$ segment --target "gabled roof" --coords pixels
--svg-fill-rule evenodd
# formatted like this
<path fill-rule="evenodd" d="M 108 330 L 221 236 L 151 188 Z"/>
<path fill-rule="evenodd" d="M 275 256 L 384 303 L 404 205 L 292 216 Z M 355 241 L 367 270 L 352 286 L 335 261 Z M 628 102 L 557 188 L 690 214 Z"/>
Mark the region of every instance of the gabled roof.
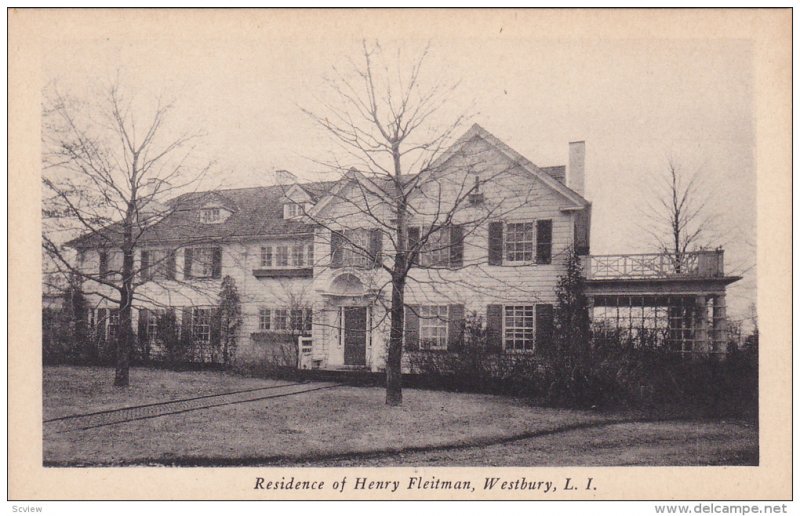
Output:
<path fill-rule="evenodd" d="M 474 123 L 471 128 L 431 164 L 430 168 L 434 170 L 440 166 L 449 159 L 465 145 L 476 138 L 481 138 L 505 155 L 523 169 L 572 202 L 578 207 L 584 207 L 591 204 L 586 199 L 568 187 L 558 179 L 558 171 L 552 170 L 559 167 L 546 167 L 548 170 L 539 167 L 479 125 Z"/>
<path fill-rule="evenodd" d="M 283 219 L 283 209 L 285 186 L 269 186 L 186 193 L 166 202 L 171 211 L 161 220 L 146 228 L 143 235 L 138 240 L 139 245 L 158 245 L 170 242 L 178 243 L 222 240 L 237 237 L 282 236 L 312 233 L 313 227 L 297 219 Z M 231 214 L 224 222 L 213 224 L 203 224 L 198 221 L 198 211 L 211 200 L 218 200 L 231 210 Z M 81 248 L 102 246 L 105 240 L 102 236 L 90 233 L 68 242 L 68 246 Z M 113 240 L 121 239 L 121 224 L 117 223 L 103 229 L 102 233 Z M 327 181 L 304 184 L 304 188 L 310 188 L 317 192 L 329 190 L 336 182 Z"/>

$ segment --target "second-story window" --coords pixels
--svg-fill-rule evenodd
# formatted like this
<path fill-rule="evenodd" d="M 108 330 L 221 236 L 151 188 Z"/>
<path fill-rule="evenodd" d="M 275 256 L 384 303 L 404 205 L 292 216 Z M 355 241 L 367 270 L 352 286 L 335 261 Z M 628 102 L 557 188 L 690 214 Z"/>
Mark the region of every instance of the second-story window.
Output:
<path fill-rule="evenodd" d="M 277 267 L 289 267 L 289 245 L 280 245 L 275 247 L 275 259 Z"/>
<path fill-rule="evenodd" d="M 260 267 L 266 269 L 299 268 L 309 268 L 313 266 L 313 244 L 309 243 L 298 243 L 300 242 L 274 245 L 265 245 L 260 248 Z"/>
<path fill-rule="evenodd" d="M 343 232 L 345 242 L 343 247 L 342 264 L 345 266 L 362 267 L 366 267 L 369 262 L 366 251 L 368 248 L 368 231 L 361 229 L 350 229 Z"/>
<path fill-rule="evenodd" d="M 184 249 L 184 278 L 212 278 L 217 279 L 221 277 L 222 261 L 222 251 L 220 247 L 198 247 Z"/>
<path fill-rule="evenodd" d="M 451 245 L 449 228 L 438 228 L 431 232 L 427 240 L 420 250 L 419 263 L 424 267 L 446 267 L 450 265 L 450 253 Z"/>
<path fill-rule="evenodd" d="M 534 242 L 533 229 L 533 222 L 524 222 L 522 223 L 509 223 L 506 227 L 505 250 L 505 257 L 507 262 L 531 262 L 533 259 L 533 246 Z"/>

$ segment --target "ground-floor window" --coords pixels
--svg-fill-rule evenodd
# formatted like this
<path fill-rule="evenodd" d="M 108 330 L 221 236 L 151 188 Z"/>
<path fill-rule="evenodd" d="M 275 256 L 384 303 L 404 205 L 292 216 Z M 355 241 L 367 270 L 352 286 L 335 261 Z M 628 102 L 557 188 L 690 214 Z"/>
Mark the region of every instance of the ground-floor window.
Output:
<path fill-rule="evenodd" d="M 192 324 L 193 336 L 195 341 L 207 342 L 210 340 L 211 326 L 211 309 L 207 308 L 194 308 L 193 311 Z"/>
<path fill-rule="evenodd" d="M 258 314 L 258 323 L 259 331 L 292 332 L 307 335 L 311 333 L 312 323 L 312 308 L 306 308 L 291 309 L 287 308 L 274 308 L 260 307 Z"/>
<path fill-rule="evenodd" d="M 448 339 L 448 305 L 420 305 L 418 309 L 420 339 L 419 343 L 420 349 L 427 350 L 446 350 Z"/>
<path fill-rule="evenodd" d="M 503 332 L 504 349 L 508 351 L 532 351 L 534 348 L 534 305 L 511 305 L 504 307 L 503 316 L 503 322 L 504 334 Z"/>
<path fill-rule="evenodd" d="M 113 339 L 117 336 L 119 328 L 119 309 L 109 309 L 108 323 L 107 330 L 109 339 Z"/>

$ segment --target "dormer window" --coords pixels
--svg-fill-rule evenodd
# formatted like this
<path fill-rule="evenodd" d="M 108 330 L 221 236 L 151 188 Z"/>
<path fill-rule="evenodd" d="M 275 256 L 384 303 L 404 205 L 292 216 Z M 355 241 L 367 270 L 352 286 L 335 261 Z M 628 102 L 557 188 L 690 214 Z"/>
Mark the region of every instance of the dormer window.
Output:
<path fill-rule="evenodd" d="M 200 218 L 201 222 L 206 223 L 216 223 L 221 221 L 221 210 L 218 208 L 203 208 L 200 213 Z"/>
<path fill-rule="evenodd" d="M 284 206 L 284 219 L 290 219 L 295 218 L 301 216 L 303 213 L 303 205 L 296 203 L 285 203 Z"/>

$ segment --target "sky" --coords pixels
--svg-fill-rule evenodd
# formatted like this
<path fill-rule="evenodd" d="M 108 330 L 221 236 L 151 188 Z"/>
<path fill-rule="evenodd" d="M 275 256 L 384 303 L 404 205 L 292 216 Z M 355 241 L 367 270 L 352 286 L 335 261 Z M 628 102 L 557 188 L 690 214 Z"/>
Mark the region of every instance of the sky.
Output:
<path fill-rule="evenodd" d="M 395 31 L 380 44 L 413 56 L 429 41 L 431 52 L 422 74 L 428 79 L 460 82 L 439 115 L 445 120 L 464 112 L 472 114 L 463 129 L 476 122 L 539 166 L 567 164 L 568 141 L 586 141 L 586 198 L 592 202 L 592 254 L 652 252 L 652 244 L 642 231 L 640 208 L 671 159 L 687 172 L 700 175 L 708 210 L 716 216 L 715 242 L 725 247 L 727 273 L 745 273 L 745 278 L 728 288 L 729 316 L 744 319 L 755 300 L 755 160 L 753 50 L 748 40 L 694 37 L 689 39 L 650 38 L 638 33 L 636 38 L 584 38 L 579 35 L 565 37 L 501 27 L 497 30 L 411 32 L 407 38 Z M 197 154 L 216 163 L 215 183 L 228 188 L 271 184 L 276 169 L 287 169 L 304 180 L 331 179 L 316 162 L 327 159 L 336 147 L 330 139 L 299 107 L 316 108 L 332 66 L 344 67 L 359 54 L 360 38 L 374 31 L 346 31 L 317 24 L 300 31 L 297 27 L 268 30 L 250 26 L 239 32 L 235 25 L 196 34 L 170 32 L 163 27 L 151 32 L 80 34 L 71 39 L 60 37 L 41 64 L 45 82 L 77 96 L 94 96 L 98 86 L 119 75 L 121 83 L 144 104 L 157 95 L 176 100 L 169 129 L 198 128 L 206 132 Z"/>

